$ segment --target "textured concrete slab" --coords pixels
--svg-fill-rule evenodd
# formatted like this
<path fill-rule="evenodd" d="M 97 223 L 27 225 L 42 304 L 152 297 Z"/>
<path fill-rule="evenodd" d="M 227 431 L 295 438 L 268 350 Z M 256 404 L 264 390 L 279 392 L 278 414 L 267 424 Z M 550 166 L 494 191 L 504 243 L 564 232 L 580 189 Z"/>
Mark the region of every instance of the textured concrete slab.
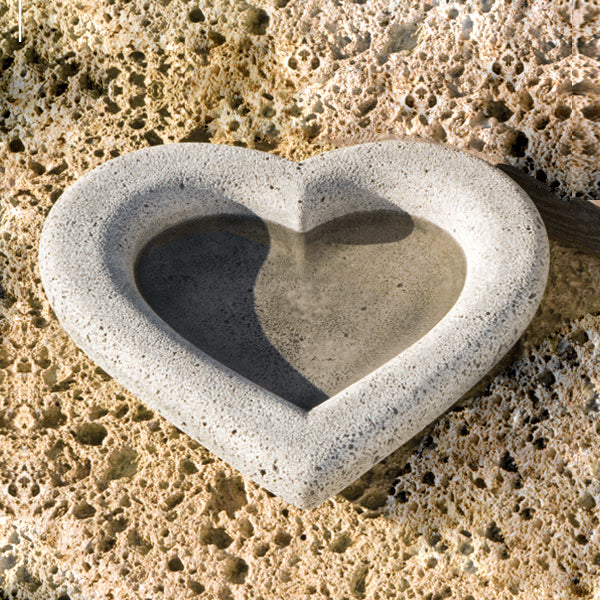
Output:
<path fill-rule="evenodd" d="M 40 270 L 46 293 L 63 327 L 93 360 L 166 418 L 258 483 L 299 507 L 313 507 L 341 489 L 436 418 L 474 384 L 507 351 L 525 329 L 541 300 L 548 272 L 548 243 L 542 220 L 526 194 L 504 174 L 478 159 L 448 147 L 418 142 L 382 142 L 333 151 L 299 164 L 246 149 L 205 144 L 170 145 L 138 151 L 108 162 L 89 173 L 65 192 L 46 220 L 40 244 Z M 466 257 L 467 271 L 462 292 L 448 313 L 423 337 L 370 374 L 308 411 L 261 387 L 220 364 L 165 323 L 144 300 L 135 282 L 135 260 L 150 240 L 171 227 L 193 219 L 228 214 L 258 218 L 303 233 L 348 214 L 392 208 L 427 221 L 453 235 Z"/>

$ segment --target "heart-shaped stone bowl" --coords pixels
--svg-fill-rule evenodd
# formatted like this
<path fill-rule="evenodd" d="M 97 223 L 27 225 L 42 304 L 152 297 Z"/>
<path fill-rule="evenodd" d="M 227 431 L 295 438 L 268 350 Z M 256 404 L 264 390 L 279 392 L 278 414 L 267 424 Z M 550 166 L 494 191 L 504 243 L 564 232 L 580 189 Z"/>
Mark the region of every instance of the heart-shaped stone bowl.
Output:
<path fill-rule="evenodd" d="M 144 149 L 111 160 L 90 172 L 65 191 L 46 219 L 40 242 L 40 270 L 44 289 L 61 325 L 86 354 L 145 403 L 249 478 L 298 507 L 313 508 L 340 490 L 436 419 L 488 372 L 520 337 L 538 307 L 546 284 L 549 260 L 548 240 L 542 220 L 528 196 L 508 176 L 478 158 L 452 148 L 425 142 L 394 140 L 333 150 L 298 164 L 260 151 L 213 144 L 176 144 Z M 466 273 L 461 293 L 442 319 L 414 343 L 368 374 L 309 410 L 293 403 L 238 374 L 177 333 L 147 304 L 136 283 L 136 261 L 149 242 L 160 234 L 187 221 L 219 215 L 252 216 L 302 233 L 342 216 L 391 208 L 439 227 L 453 237 L 466 256 Z"/>

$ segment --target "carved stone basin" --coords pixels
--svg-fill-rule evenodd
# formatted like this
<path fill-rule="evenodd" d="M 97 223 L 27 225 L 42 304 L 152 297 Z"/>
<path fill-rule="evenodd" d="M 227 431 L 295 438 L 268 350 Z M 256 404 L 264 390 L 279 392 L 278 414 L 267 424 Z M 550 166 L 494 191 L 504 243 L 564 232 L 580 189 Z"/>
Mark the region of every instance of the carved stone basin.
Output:
<path fill-rule="evenodd" d="M 448 147 L 413 141 L 367 144 L 330 152 L 300 163 L 241 148 L 207 144 L 177 144 L 144 149 L 107 162 L 80 179 L 56 202 L 44 226 L 40 247 L 40 270 L 45 291 L 64 329 L 95 362 L 155 410 L 253 480 L 299 507 L 314 507 L 346 486 L 440 415 L 483 376 L 516 341 L 533 316 L 543 294 L 548 270 L 548 241 L 541 218 L 525 193 L 503 173 L 475 157 Z"/>

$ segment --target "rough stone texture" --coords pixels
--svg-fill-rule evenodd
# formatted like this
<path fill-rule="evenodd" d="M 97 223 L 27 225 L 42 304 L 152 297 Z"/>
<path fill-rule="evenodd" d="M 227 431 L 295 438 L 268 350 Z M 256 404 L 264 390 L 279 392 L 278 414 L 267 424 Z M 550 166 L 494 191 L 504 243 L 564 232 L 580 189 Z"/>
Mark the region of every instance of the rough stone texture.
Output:
<path fill-rule="evenodd" d="M 70 569 L 64 570 L 60 552 L 41 542 L 34 527 L 16 518 L 4 515 L 0 519 L 0 596 L 4 598 L 16 596 L 30 598 L 78 598 L 82 597 L 82 589 L 78 583 L 77 577 Z M 87 592 L 84 597 L 92 599 L 99 598 L 100 594 Z"/>
<path fill-rule="evenodd" d="M 1 114 L 4 132 L 18 162 L 56 167 L 66 161 L 69 177 L 77 177 L 104 158 L 145 145 L 187 139 L 258 145 L 295 158 L 317 143 L 355 143 L 383 135 L 420 135 L 485 154 L 490 160 L 511 162 L 543 180 L 563 195 L 598 199 L 598 3 L 536 0 L 525 4 L 490 0 L 467 3 L 397 1 L 391 4 L 366 2 L 262 2 L 255 8 L 243 0 L 201 3 L 163 0 L 159 2 L 66 3 L 43 9 L 33 4 L 25 13 L 25 44 L 16 42 L 16 5 L 2 12 L 2 88 L 6 109 Z M 60 139 L 67 144 L 58 156 L 55 145 Z"/>
<path fill-rule="evenodd" d="M 13 547 L 19 562 L 4 571 L 6 593 L 22 598 L 215 598 L 471 598 L 596 598 L 600 594 L 599 517 L 600 489 L 598 416 L 600 303 L 600 258 L 552 243 L 550 278 L 546 296 L 518 351 L 520 358 L 486 391 L 443 417 L 411 447 L 392 455 L 344 493 L 308 516 L 270 497 L 146 409 L 78 352 L 55 320 L 41 290 L 36 261 L 38 240 L 45 215 L 66 186 L 109 157 L 150 144 L 190 139 L 257 145 L 300 160 L 338 143 L 349 144 L 404 132 L 432 137 L 439 122 L 449 144 L 482 153 L 492 162 L 509 162 L 545 182 L 567 200 L 574 195 L 598 202 L 598 2 L 480 2 L 419 5 L 406 2 L 256 3 L 270 18 L 252 10 L 249 31 L 243 3 L 86 2 L 24 2 L 24 44 L 17 43 L 16 3 L 0 3 L 0 182 L 1 192 L 0 285 L 1 506 L 4 514 L 27 524 L 32 542 Z M 392 52 L 380 73 L 377 55 L 393 37 L 389 50 L 412 44 L 409 23 L 423 13 L 419 26 L 427 35 L 411 50 Z M 321 98 L 332 74 L 341 81 L 335 105 Z M 467 41 L 459 37 L 468 11 L 474 24 Z M 27 571 L 45 586 L 34 590 L 20 565 L 28 563 Z M 14 543 L 2 524 L 2 549 Z"/>

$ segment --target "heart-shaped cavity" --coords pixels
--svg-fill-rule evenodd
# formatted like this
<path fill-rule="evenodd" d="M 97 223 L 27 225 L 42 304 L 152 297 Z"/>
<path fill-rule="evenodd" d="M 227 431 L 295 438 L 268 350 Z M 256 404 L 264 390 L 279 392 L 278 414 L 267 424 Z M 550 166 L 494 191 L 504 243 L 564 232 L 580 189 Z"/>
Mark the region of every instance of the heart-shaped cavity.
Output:
<path fill-rule="evenodd" d="M 54 206 L 45 223 L 40 242 L 40 275 L 49 300 L 64 329 L 95 362 L 160 414 L 249 477 L 299 507 L 313 507 L 340 490 L 435 419 L 471 387 L 513 346 L 535 313 L 544 290 L 548 269 L 548 244 L 543 222 L 529 198 L 508 176 L 479 159 L 451 148 L 419 142 L 380 142 L 332 151 L 301 163 L 246 149 L 208 144 L 178 144 L 148 148 L 108 161 L 72 185 Z M 259 360 L 234 352 L 237 341 L 252 344 Z M 207 247 L 225 236 L 236 243 L 216 243 L 207 257 Z M 229 294 L 231 288 L 247 285 L 245 294 Z M 228 323 L 220 304 L 229 305 L 232 321 Z M 356 343 L 353 356 L 347 355 L 346 340 Z M 366 283 L 358 285 L 356 273 L 365 273 Z M 213 327 L 212 339 L 206 340 L 207 325 Z M 344 266 L 355 259 L 356 271 Z M 224 227 L 225 215 L 236 217 Z"/>
<path fill-rule="evenodd" d="M 311 409 L 381 366 L 422 337 L 447 313 L 459 296 L 467 272 L 464 251 L 448 233 L 424 219 L 414 218 L 400 210 L 348 214 L 306 232 L 298 232 L 269 221 L 233 215 L 216 216 L 182 224 L 158 235 L 143 250 L 136 264 L 137 283 L 144 298 L 175 331 L 213 358 L 257 384 L 304 409 Z"/>

